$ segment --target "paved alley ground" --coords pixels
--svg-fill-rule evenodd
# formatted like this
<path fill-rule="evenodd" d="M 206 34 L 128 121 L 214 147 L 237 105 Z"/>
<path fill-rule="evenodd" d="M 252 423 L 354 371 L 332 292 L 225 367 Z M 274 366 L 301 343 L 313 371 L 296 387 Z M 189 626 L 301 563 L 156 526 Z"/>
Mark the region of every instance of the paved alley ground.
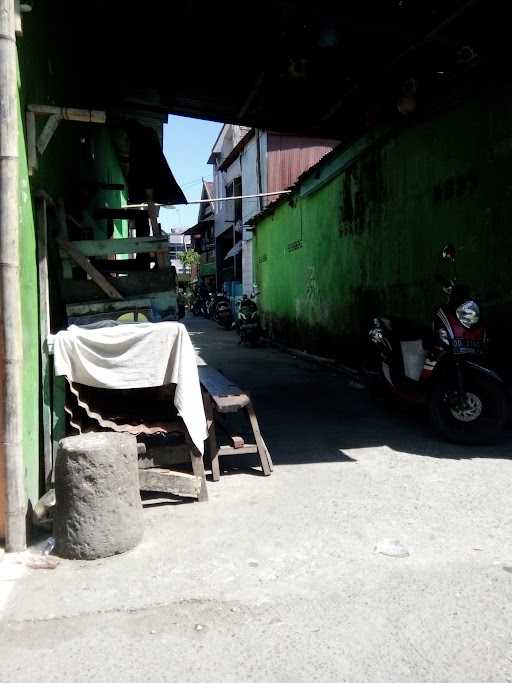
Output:
<path fill-rule="evenodd" d="M 308 683 L 312 681 L 363 683 L 475 683 L 512 681 L 512 516 L 509 508 L 512 477 L 512 438 L 496 447 L 471 449 L 438 442 L 423 417 L 394 411 L 370 402 L 364 390 L 345 376 L 272 348 L 239 347 L 235 332 L 225 332 L 209 321 L 193 319 L 186 321 L 201 356 L 251 393 L 276 469 L 269 479 L 262 476 L 255 460 L 225 463 L 231 468 L 218 483 L 209 483 L 210 502 L 203 504 L 145 500 L 146 533 L 142 545 L 126 555 L 93 562 L 62 561 L 55 570 L 16 570 L 9 559 L 0 560 L 0 577 L 5 591 L 10 590 L 3 609 L 0 642 L 0 681 L 139 681 Z M 399 540 L 409 551 L 409 557 L 390 557 L 374 553 L 375 545 L 386 539 Z"/>

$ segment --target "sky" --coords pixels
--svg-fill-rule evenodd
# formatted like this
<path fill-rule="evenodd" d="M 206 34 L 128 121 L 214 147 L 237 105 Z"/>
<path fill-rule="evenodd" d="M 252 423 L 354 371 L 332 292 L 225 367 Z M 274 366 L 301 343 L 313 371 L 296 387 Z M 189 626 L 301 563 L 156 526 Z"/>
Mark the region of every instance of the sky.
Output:
<path fill-rule="evenodd" d="M 189 201 L 201 198 L 202 178 L 212 181 L 212 166 L 206 163 L 223 124 L 172 115 L 164 127 L 164 154 L 176 180 Z M 174 228 L 181 232 L 197 222 L 199 204 L 193 204 L 185 206 L 178 206 L 174 209 L 161 209 L 159 216 L 163 229 L 167 232 Z"/>

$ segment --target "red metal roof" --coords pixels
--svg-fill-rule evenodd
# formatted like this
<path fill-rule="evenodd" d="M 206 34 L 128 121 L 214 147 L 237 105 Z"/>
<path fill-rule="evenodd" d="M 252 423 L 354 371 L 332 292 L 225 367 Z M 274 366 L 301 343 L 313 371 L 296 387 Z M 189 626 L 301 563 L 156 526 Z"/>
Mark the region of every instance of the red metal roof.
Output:
<path fill-rule="evenodd" d="M 317 163 L 337 145 L 339 141 L 286 135 L 275 133 L 269 133 L 267 143 L 267 192 L 277 192 L 289 187 L 295 183 L 299 176 Z"/>

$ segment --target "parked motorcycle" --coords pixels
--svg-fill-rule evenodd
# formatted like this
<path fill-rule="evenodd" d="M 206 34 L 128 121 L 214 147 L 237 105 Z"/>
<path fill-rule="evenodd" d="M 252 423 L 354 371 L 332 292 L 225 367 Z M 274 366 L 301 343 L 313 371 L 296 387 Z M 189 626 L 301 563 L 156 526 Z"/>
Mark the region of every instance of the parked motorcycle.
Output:
<path fill-rule="evenodd" d="M 507 418 L 508 405 L 504 381 L 490 365 L 487 356 L 487 332 L 481 321 L 479 304 L 470 296 L 470 287 L 456 282 L 455 253 L 454 245 L 446 245 L 442 252 L 442 258 L 452 264 L 453 276 L 449 278 L 437 275 L 447 296 L 447 302 L 435 311 L 431 329 L 403 319 L 380 317 L 374 319 L 369 333 L 370 347 L 374 350 L 373 361 L 367 369 L 372 386 L 378 386 L 403 401 L 427 403 L 433 425 L 440 434 L 450 441 L 468 444 L 481 444 L 493 441 L 500 436 Z"/>
<path fill-rule="evenodd" d="M 195 297 L 193 302 L 192 305 L 192 312 L 195 317 L 197 317 L 203 313 L 203 305 L 201 300 L 199 297 Z"/>
<path fill-rule="evenodd" d="M 229 299 L 224 293 L 217 293 L 215 296 L 215 300 L 213 312 L 213 318 L 219 325 L 227 330 L 231 330 L 233 323 L 233 317 Z"/>
<path fill-rule="evenodd" d="M 217 294 L 211 291 L 204 302 L 203 307 L 203 316 L 210 319 L 214 318 L 215 309 L 217 300 Z"/>
<path fill-rule="evenodd" d="M 251 299 L 244 295 L 240 303 L 238 313 L 236 325 L 240 336 L 240 342 L 242 343 L 246 342 L 256 346 L 260 336 L 260 325 L 258 308 L 255 302 Z"/>

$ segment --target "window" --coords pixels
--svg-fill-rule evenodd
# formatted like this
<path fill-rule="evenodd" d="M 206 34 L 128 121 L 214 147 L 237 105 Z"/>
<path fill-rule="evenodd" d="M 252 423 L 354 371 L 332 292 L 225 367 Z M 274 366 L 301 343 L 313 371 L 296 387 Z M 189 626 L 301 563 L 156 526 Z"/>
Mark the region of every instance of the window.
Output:
<path fill-rule="evenodd" d="M 242 194 L 242 178 L 239 176 L 233 180 L 233 181 L 226 185 L 226 197 L 240 197 Z M 233 222 L 238 222 L 242 220 L 242 199 L 237 199 L 229 202 L 232 206 L 228 208 L 227 215 L 232 217 Z"/>

